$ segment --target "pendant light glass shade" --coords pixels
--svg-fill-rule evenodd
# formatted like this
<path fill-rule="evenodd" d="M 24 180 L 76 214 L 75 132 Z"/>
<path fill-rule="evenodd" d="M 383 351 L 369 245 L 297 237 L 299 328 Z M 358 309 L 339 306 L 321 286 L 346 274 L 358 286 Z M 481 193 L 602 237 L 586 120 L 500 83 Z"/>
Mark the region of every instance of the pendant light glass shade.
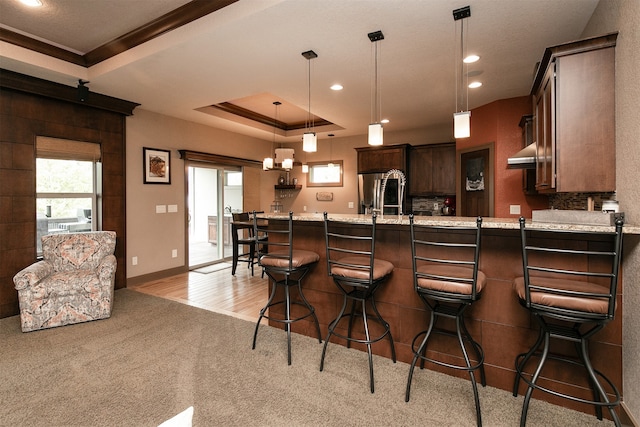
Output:
<path fill-rule="evenodd" d="M 368 144 L 374 146 L 383 145 L 383 127 L 381 123 L 374 123 L 369 125 L 368 136 Z"/>
<path fill-rule="evenodd" d="M 283 160 L 282 164 L 282 168 L 286 170 L 291 170 L 293 167 L 293 159 L 289 158 L 287 158 Z"/>
<path fill-rule="evenodd" d="M 303 134 L 303 151 L 306 152 L 316 152 L 317 150 L 317 137 L 315 132 L 307 132 Z"/>
<path fill-rule="evenodd" d="M 263 170 L 268 170 L 273 169 L 274 163 L 274 162 L 273 158 L 269 157 L 263 159 Z"/>
<path fill-rule="evenodd" d="M 454 138 L 466 138 L 470 137 L 470 118 L 471 112 L 469 111 L 454 113 Z"/>

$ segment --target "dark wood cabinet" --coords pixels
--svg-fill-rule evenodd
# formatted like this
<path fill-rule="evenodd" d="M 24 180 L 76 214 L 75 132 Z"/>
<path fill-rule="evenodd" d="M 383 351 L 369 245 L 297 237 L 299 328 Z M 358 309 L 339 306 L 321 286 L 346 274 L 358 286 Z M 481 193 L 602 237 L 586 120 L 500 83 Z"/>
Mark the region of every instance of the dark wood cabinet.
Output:
<path fill-rule="evenodd" d="M 536 189 L 541 192 L 606 192 L 615 191 L 615 48 L 617 33 L 560 45 L 546 49 L 535 78 L 532 90 L 534 115 L 533 136 L 536 146 Z"/>
<path fill-rule="evenodd" d="M 453 195 L 457 192 L 455 190 L 456 167 L 456 150 L 454 142 L 453 143 L 439 144 L 417 146 L 413 146 L 410 151 L 410 162 L 408 182 L 409 182 L 409 196 L 415 196 L 440 195 Z"/>
<path fill-rule="evenodd" d="M 357 154 L 357 173 L 381 173 L 386 172 L 392 169 L 399 169 L 407 174 L 407 164 L 409 144 L 396 145 L 377 147 L 368 147 L 356 148 Z"/>

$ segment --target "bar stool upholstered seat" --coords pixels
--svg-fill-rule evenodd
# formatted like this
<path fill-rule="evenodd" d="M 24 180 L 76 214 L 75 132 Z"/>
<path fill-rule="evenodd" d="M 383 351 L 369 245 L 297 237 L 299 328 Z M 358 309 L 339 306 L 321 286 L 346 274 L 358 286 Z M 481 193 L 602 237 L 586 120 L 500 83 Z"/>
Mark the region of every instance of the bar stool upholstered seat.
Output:
<path fill-rule="evenodd" d="M 293 213 L 290 211 L 288 220 L 278 221 L 282 227 L 278 227 L 273 220 L 268 223 L 259 221 L 254 212 L 254 233 L 259 265 L 271 281 L 272 289 L 267 303 L 261 310 L 254 332 L 252 349 L 255 349 L 259 327 L 263 318 L 283 324 L 287 333 L 287 346 L 288 364 L 291 365 L 291 324 L 306 318 L 311 317 L 315 326 L 319 342 L 321 343 L 321 334 L 318 320 L 313 306 L 305 298 L 301 285 L 303 279 L 314 265 L 319 261 L 319 255 L 312 251 L 297 249 L 293 249 Z M 278 288 L 282 288 L 284 292 L 284 299 L 274 301 Z M 283 314 L 273 314 L 271 308 L 281 306 L 285 309 Z M 293 305 L 302 307 L 301 311 L 295 318 L 292 311 Z M 298 299 L 292 299 L 290 288 L 297 288 Z"/>
<path fill-rule="evenodd" d="M 329 325 L 321 357 L 320 371 L 323 371 L 325 358 L 329 341 L 333 336 L 347 340 L 347 348 L 354 342 L 366 345 L 369 362 L 370 384 L 371 393 L 374 393 L 374 377 L 371 345 L 387 336 L 390 341 L 392 361 L 396 362 L 395 348 L 389 324 L 382 317 L 375 304 L 374 293 L 393 271 L 394 265 L 388 261 L 375 258 L 376 214 L 372 216 L 371 226 L 355 227 L 350 223 L 329 219 L 325 211 L 324 216 L 326 247 L 327 271 L 343 295 L 343 304 L 337 316 Z M 355 317 L 363 318 L 363 336 L 352 334 Z M 347 334 L 341 333 L 336 329 L 344 318 L 348 318 Z M 380 331 L 373 337 L 369 322 L 375 321 L 380 327 Z M 351 304 L 349 312 L 345 312 L 349 301 Z"/>
<path fill-rule="evenodd" d="M 482 425 L 480 405 L 475 375 L 475 371 L 479 370 L 482 387 L 486 385 L 484 369 L 484 353 L 479 343 L 472 338 L 466 327 L 464 313 L 469 306 L 479 299 L 486 284 L 486 276 L 478 267 L 482 218 L 477 218 L 475 227 L 463 226 L 440 226 L 414 223 L 414 216 L 410 214 L 410 224 L 414 288 L 418 296 L 429 309 L 430 317 L 427 329 L 420 332 L 413 338 L 412 349 L 414 355 L 410 368 L 406 389 L 405 400 L 409 402 L 411 386 L 415 365 L 420 359 L 420 369 L 424 368 L 425 361 L 449 368 L 466 371 L 469 373 L 474 395 L 477 426 Z M 435 359 L 427 355 L 428 343 L 434 333 L 455 336 L 464 360 L 464 365 L 458 365 Z M 456 328 L 454 332 L 437 327 L 437 323 L 442 318 L 454 319 Z M 469 356 L 469 349 L 475 354 L 475 360 Z"/>
<path fill-rule="evenodd" d="M 530 350 L 517 356 L 513 395 L 517 396 L 521 378 L 527 386 L 519 425 L 525 426 L 530 399 L 534 390 L 539 390 L 574 401 L 594 405 L 597 418 L 602 420 L 602 408 L 607 407 L 616 426 L 621 425 L 614 408 L 620 404 L 620 394 L 613 382 L 593 367 L 588 350 L 589 339 L 614 318 L 617 292 L 619 267 L 622 248 L 622 219 L 617 220 L 615 230 L 589 233 L 589 239 L 578 236 L 575 246 L 559 245 L 564 240 L 553 238 L 559 233 L 566 235 L 569 231 L 540 230 L 526 227 L 524 218 L 520 218 L 520 228 L 524 276 L 516 278 L 513 283 L 513 288 L 521 305 L 528 309 L 539 324 L 538 338 Z M 593 394 L 593 400 L 568 394 L 537 383 L 548 359 L 582 366 Z M 551 338 L 572 343 L 577 353 L 577 358 L 550 353 Z M 540 359 L 531 374 L 525 368 L 532 358 Z M 603 381 L 608 385 L 608 389 L 603 388 Z"/>

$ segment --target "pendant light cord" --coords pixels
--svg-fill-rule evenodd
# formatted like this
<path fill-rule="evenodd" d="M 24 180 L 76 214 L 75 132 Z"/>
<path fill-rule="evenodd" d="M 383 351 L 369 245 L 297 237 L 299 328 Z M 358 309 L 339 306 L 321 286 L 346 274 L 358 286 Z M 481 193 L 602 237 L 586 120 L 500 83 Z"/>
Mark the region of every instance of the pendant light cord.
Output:
<path fill-rule="evenodd" d="M 307 124 L 307 128 L 309 132 L 311 132 L 313 127 L 312 117 L 311 112 L 311 59 L 308 59 L 308 105 Z"/>
<path fill-rule="evenodd" d="M 274 153 L 274 160 L 275 158 L 275 149 L 276 137 L 276 133 L 278 118 L 278 107 L 281 103 L 278 101 L 273 102 L 273 103 L 275 107 L 274 122 L 273 142 L 272 143 L 272 150 Z"/>
<path fill-rule="evenodd" d="M 459 53 L 460 63 L 460 69 L 458 74 L 458 68 L 456 63 L 454 68 L 456 81 L 455 90 L 455 108 L 456 112 L 469 111 L 468 82 L 468 73 L 465 74 L 464 69 L 466 65 L 464 61 L 465 57 L 465 47 L 467 43 L 466 37 L 464 29 L 465 23 L 465 19 L 461 19 L 460 22 L 461 26 L 460 31 L 460 49 Z M 455 36 L 457 39 L 457 25 L 455 31 Z M 458 51 L 454 57 L 458 58 Z M 467 35 L 468 33 L 468 27 L 467 29 Z"/>
<path fill-rule="evenodd" d="M 372 96 L 371 109 L 371 123 L 380 123 L 381 104 L 380 93 L 379 89 L 380 81 L 378 69 L 379 49 L 378 45 L 379 41 L 375 41 L 372 47 L 373 51 L 374 65 L 372 91 L 371 98 Z"/>

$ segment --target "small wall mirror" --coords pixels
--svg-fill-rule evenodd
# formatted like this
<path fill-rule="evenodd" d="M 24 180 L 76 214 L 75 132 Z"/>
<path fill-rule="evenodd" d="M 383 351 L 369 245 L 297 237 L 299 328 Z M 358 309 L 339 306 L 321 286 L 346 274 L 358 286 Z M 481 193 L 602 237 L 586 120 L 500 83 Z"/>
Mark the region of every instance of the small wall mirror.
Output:
<path fill-rule="evenodd" d="M 309 169 L 307 176 L 307 187 L 343 187 L 343 160 L 336 160 L 338 161 L 310 162 L 308 163 Z"/>

